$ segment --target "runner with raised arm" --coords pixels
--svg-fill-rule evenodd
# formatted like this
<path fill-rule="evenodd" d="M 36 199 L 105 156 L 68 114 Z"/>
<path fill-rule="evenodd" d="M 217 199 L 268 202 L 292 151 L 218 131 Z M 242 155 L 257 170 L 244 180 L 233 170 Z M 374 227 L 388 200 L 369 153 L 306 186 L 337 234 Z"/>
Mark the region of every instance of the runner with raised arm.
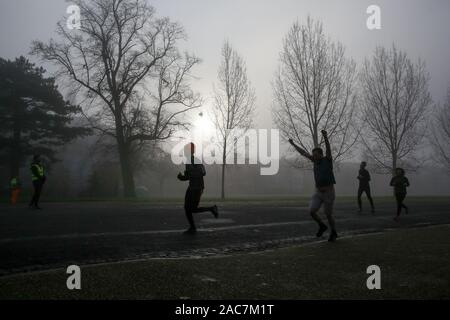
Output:
<path fill-rule="evenodd" d="M 310 213 L 312 217 L 319 225 L 319 229 L 316 235 L 317 237 L 321 237 L 328 228 L 317 214 L 323 203 L 324 209 L 331 231 L 328 241 L 332 242 L 336 240 L 338 236 L 336 231 L 335 222 L 333 216 L 333 208 L 335 197 L 334 183 L 336 183 L 333 171 L 333 162 L 330 145 L 326 130 L 321 131 L 325 143 L 326 151 L 325 157 L 323 154 L 323 150 L 319 147 L 315 147 L 311 154 L 294 143 L 292 139 L 289 139 L 289 143 L 303 156 L 313 162 L 313 167 L 316 190 L 315 194 L 312 196 L 310 204 Z"/>

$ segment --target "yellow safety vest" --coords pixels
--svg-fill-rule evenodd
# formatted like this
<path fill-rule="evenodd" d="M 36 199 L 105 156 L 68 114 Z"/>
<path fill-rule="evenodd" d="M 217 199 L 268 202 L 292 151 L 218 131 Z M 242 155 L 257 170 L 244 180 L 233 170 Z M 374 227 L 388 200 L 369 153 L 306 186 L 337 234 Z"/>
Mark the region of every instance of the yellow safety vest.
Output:
<path fill-rule="evenodd" d="M 36 164 L 32 164 L 31 168 L 32 167 L 35 166 L 37 168 L 39 175 L 40 176 L 36 176 L 33 172 L 33 169 L 32 172 L 32 181 L 35 181 L 41 179 L 44 175 L 44 169 L 42 165 Z"/>
<path fill-rule="evenodd" d="M 12 189 L 17 188 L 18 184 L 17 178 L 12 178 L 10 182 L 10 186 Z"/>

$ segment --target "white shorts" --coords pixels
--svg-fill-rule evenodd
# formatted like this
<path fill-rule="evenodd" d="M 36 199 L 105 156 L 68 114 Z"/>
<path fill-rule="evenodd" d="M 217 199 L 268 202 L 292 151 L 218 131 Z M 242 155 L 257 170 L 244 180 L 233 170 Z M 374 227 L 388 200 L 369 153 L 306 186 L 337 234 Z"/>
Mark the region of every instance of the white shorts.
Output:
<path fill-rule="evenodd" d="M 316 189 L 315 193 L 312 197 L 310 201 L 310 210 L 319 210 L 323 203 L 326 214 L 327 212 L 332 213 L 334 201 L 335 199 L 335 193 L 334 186 L 330 187 L 332 188 L 321 189 L 323 190 Z"/>

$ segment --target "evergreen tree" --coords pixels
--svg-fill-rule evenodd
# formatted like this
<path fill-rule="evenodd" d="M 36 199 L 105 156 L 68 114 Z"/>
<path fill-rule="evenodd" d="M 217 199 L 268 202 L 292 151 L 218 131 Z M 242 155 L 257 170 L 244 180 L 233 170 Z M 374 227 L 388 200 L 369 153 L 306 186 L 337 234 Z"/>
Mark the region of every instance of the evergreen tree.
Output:
<path fill-rule="evenodd" d="M 80 112 L 80 108 L 65 101 L 58 89 L 53 78 L 44 78 L 45 70 L 41 67 L 37 67 L 22 56 L 12 61 L 0 58 L 0 165 L 9 167 L 10 176 L 17 176 L 22 165 L 33 154 L 39 153 L 50 162 L 57 161 L 56 156 L 57 148 L 81 135 L 88 134 L 88 129 L 72 125 L 72 120 Z"/>

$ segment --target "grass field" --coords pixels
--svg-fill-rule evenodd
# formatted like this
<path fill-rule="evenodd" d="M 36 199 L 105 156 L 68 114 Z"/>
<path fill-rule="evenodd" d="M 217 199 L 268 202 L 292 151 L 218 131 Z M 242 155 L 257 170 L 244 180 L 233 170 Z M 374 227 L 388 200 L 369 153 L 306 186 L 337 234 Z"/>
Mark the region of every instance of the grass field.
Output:
<path fill-rule="evenodd" d="M 66 287 L 66 270 L 57 270 L 0 278 L 0 299 L 226 299 L 450 299 L 450 225 L 423 228 L 396 230 L 383 233 L 346 238 L 332 244 L 324 242 L 309 245 L 256 253 L 222 257 L 191 259 L 155 259 L 143 261 L 99 265 L 82 267 L 82 290 L 69 291 Z M 366 268 L 374 264 L 381 268 L 381 290 L 368 290 L 366 286 Z"/>

